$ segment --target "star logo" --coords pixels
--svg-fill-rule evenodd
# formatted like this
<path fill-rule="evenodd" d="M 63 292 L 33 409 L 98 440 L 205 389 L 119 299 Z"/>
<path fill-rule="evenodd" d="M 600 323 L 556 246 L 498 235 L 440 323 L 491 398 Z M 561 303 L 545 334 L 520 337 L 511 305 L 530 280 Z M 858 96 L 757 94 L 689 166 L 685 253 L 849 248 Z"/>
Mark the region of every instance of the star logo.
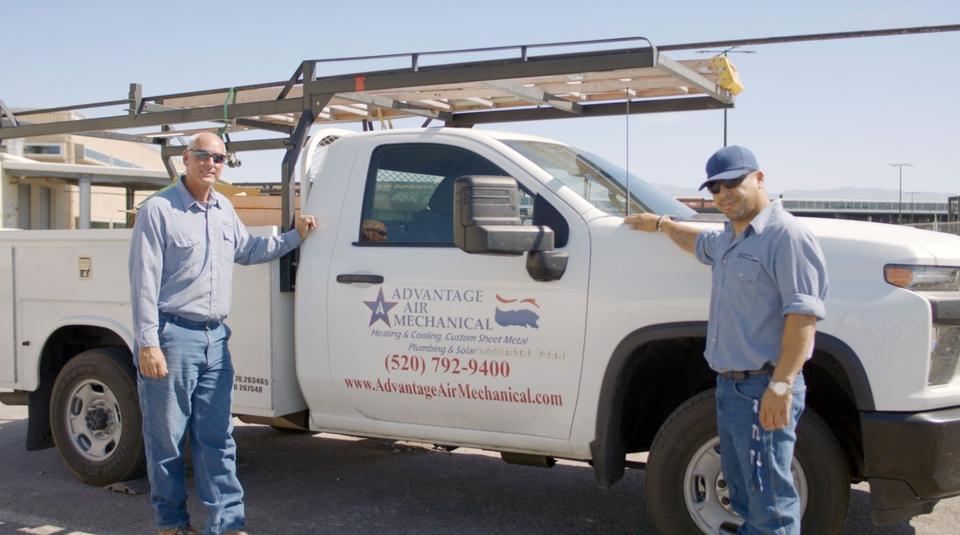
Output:
<path fill-rule="evenodd" d="M 368 327 L 373 325 L 378 320 L 382 320 L 388 327 L 392 327 L 389 318 L 388 313 L 393 307 L 397 305 L 397 302 L 386 302 L 384 299 L 382 287 L 379 290 L 377 298 L 375 301 L 364 301 L 364 304 L 369 307 L 372 313 Z"/>

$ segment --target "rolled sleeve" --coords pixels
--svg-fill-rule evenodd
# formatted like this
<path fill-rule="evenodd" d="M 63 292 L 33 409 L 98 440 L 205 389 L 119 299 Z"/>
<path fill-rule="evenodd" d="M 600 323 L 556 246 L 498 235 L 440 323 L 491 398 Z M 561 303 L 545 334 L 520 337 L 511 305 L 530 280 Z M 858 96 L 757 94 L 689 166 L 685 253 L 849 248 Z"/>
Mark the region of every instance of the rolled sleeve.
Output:
<path fill-rule="evenodd" d="M 815 316 L 819 321 L 827 317 L 824 302 L 828 285 L 825 261 L 821 250 L 815 238 L 805 230 L 792 234 L 779 241 L 779 249 L 776 259 L 777 282 L 781 298 L 783 315 L 792 314 L 801 314 Z"/>
<path fill-rule="evenodd" d="M 802 294 L 793 294 L 789 301 L 784 300 L 783 315 L 794 314 L 798 314 L 814 316 L 819 320 L 825 319 L 826 315 L 825 305 L 822 299 L 814 296 Z"/>
<path fill-rule="evenodd" d="M 708 265 L 713 264 L 717 247 L 717 241 L 724 232 L 719 230 L 704 230 L 698 233 L 695 244 L 695 257 L 702 263 Z"/>

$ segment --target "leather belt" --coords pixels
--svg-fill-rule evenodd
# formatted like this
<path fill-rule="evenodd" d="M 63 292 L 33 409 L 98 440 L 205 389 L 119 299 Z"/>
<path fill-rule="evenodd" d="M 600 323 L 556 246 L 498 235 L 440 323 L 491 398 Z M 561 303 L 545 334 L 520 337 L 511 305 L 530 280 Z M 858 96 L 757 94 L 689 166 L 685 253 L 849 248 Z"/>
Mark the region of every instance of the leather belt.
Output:
<path fill-rule="evenodd" d="M 168 313 L 161 313 L 160 317 L 164 321 L 174 324 L 187 329 L 196 330 L 215 330 L 223 324 L 222 320 L 216 320 L 200 321 L 192 320 L 179 316 Z"/>
<path fill-rule="evenodd" d="M 774 368 L 773 364 L 768 363 L 761 368 L 757 370 L 731 371 L 719 372 L 718 375 L 723 378 L 728 379 L 732 379 L 736 381 L 742 381 L 750 377 L 757 376 L 767 376 L 772 375 Z"/>

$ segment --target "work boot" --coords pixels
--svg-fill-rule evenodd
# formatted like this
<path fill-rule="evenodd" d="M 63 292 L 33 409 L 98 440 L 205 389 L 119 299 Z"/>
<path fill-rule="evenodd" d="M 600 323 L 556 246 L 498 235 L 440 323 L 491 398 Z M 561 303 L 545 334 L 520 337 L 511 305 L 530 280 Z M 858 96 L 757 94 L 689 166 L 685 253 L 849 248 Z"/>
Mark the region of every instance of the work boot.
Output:
<path fill-rule="evenodd" d="M 189 525 L 173 528 L 159 529 L 159 535 L 200 535 Z"/>

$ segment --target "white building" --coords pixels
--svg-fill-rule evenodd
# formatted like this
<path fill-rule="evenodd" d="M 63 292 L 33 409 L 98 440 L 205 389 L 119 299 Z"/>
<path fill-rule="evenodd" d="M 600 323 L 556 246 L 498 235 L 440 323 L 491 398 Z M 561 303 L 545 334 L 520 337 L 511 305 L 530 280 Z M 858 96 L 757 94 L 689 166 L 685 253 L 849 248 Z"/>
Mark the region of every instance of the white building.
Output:
<path fill-rule="evenodd" d="M 137 143 L 76 135 L 55 135 L 24 139 L 3 141 L 0 151 L 0 227 L 30 229 L 114 228 L 127 226 L 130 220 L 128 211 L 155 190 L 169 184 L 170 180 L 161 160 L 159 148 Z M 74 112 L 34 115 L 17 115 L 18 119 L 37 123 L 83 118 Z"/>

